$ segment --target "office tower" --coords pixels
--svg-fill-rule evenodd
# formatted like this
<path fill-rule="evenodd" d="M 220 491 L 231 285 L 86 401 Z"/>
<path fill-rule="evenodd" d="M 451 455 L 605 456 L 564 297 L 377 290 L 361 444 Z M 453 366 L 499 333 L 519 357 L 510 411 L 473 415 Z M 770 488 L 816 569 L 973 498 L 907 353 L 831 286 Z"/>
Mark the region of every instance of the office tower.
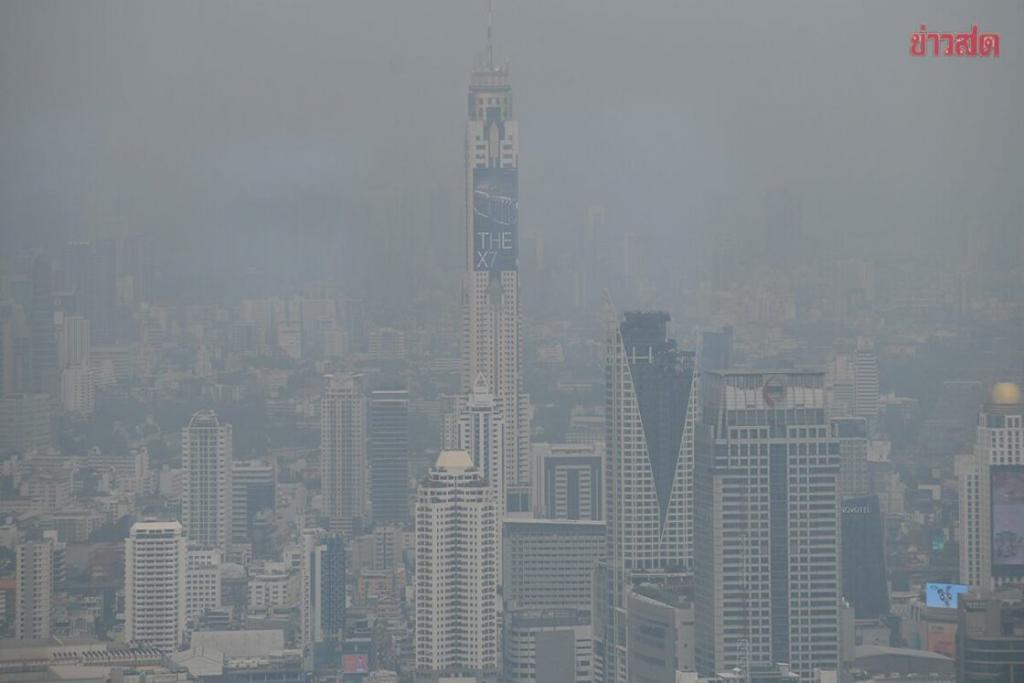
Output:
<path fill-rule="evenodd" d="M 176 651 L 183 641 L 186 625 L 186 545 L 182 525 L 176 521 L 150 521 L 134 523 L 125 544 L 125 640 L 153 646 L 168 654 Z"/>
<path fill-rule="evenodd" d="M 507 67 L 496 67 L 491 60 L 489 46 L 487 64 L 472 73 L 469 90 L 466 136 L 466 271 L 463 282 L 463 392 L 470 393 L 479 382 L 489 387 L 499 401 L 505 427 L 504 455 L 507 475 L 504 484 L 513 508 L 522 508 L 522 498 L 528 498 L 529 472 L 529 402 L 522 385 L 518 252 L 518 123 L 512 116 L 512 95 Z"/>
<path fill-rule="evenodd" d="M 76 413 L 85 416 L 93 415 L 95 406 L 95 387 L 91 368 L 86 364 L 78 364 L 65 366 L 60 374 L 61 397 L 61 405 L 64 411 Z"/>
<path fill-rule="evenodd" d="M 48 262 L 41 255 L 33 260 L 31 276 L 32 293 L 29 320 L 31 343 L 31 381 L 29 386 L 32 393 L 46 394 L 55 399 L 59 394 L 59 378 L 57 362 L 57 344 L 52 293 L 52 273 Z"/>
<path fill-rule="evenodd" d="M 702 333 L 699 364 L 702 369 L 712 369 L 723 370 L 731 368 L 734 331 L 732 326 L 728 325 L 717 331 L 708 330 Z"/>
<path fill-rule="evenodd" d="M 232 462 L 232 545 L 254 544 L 255 540 L 253 536 L 254 527 L 253 522 L 261 512 L 273 513 L 276 506 L 275 494 L 276 486 L 275 470 L 273 463 L 256 460 L 240 461 L 236 460 Z"/>
<path fill-rule="evenodd" d="M 93 338 L 102 343 L 112 343 L 116 338 L 116 312 L 117 294 L 116 290 L 117 272 L 116 244 L 113 240 L 105 239 L 91 243 L 85 242 L 70 242 L 64 246 L 61 262 L 65 287 L 75 295 L 78 313 L 89 320 Z"/>
<path fill-rule="evenodd" d="M 430 680 L 447 675 L 477 676 L 483 681 L 495 681 L 499 664 L 498 631 L 498 586 L 499 506 L 493 492 L 466 451 L 442 451 L 433 467 L 418 489 L 416 509 L 415 657 L 418 680 Z"/>
<path fill-rule="evenodd" d="M 189 623 L 196 624 L 208 610 L 215 610 L 221 608 L 222 596 L 222 569 L 223 557 L 220 549 L 188 548 L 186 555 L 186 616 Z"/>
<path fill-rule="evenodd" d="M 604 522 L 577 520 L 509 519 L 504 522 L 502 558 L 505 565 L 503 595 L 507 609 L 557 609 L 566 608 L 591 610 L 592 575 L 595 563 L 605 558 L 605 526 Z"/>
<path fill-rule="evenodd" d="M 72 365 L 89 364 L 90 330 L 89 320 L 80 316 L 63 316 L 59 325 L 58 348 L 58 359 L 59 367 L 63 368 Z"/>
<path fill-rule="evenodd" d="M 512 611 L 506 614 L 503 649 L 503 683 L 591 683 L 593 679 L 592 663 L 593 655 L 593 643 L 589 609 L 536 609 Z"/>
<path fill-rule="evenodd" d="M 603 520 L 603 450 L 594 444 L 549 444 L 537 443 L 532 446 L 537 467 L 535 502 L 539 516 L 552 519 L 583 520 Z"/>
<path fill-rule="evenodd" d="M 577 238 L 578 252 L 573 262 L 573 275 L 572 304 L 582 310 L 586 310 L 599 301 L 601 290 L 608 286 L 609 276 L 613 266 L 609 261 L 609 255 L 615 252 L 609 243 L 610 235 L 607 224 L 607 212 L 603 206 L 591 206 L 586 209 L 584 219 Z"/>
<path fill-rule="evenodd" d="M 0 451 L 15 451 L 23 454 L 33 451 L 46 451 L 52 444 L 51 404 L 49 395 L 44 394 L 14 394 L 0 398 Z"/>
<path fill-rule="evenodd" d="M 25 324 L 23 311 L 21 307 L 9 302 L 0 301 L 0 397 L 14 393 L 21 387 L 22 376 L 26 372 L 17 367 L 25 361 L 18 352 L 23 344 L 19 344 L 19 337 L 24 336 Z"/>
<path fill-rule="evenodd" d="M 988 401 L 982 405 L 977 425 L 973 454 L 957 458 L 960 505 L 960 582 L 982 589 L 1013 583 L 1024 584 L 1024 507 L 1020 493 L 1024 488 L 1024 409 L 1019 388 L 1013 383 L 999 383 L 994 386 Z"/>
<path fill-rule="evenodd" d="M 300 604 L 301 639 L 306 656 L 317 662 L 317 646 L 324 643 L 337 643 L 343 635 L 345 611 L 345 561 L 344 544 L 341 535 L 320 529 L 307 529 L 303 531 L 302 580 L 302 594 Z"/>
<path fill-rule="evenodd" d="M 872 491 L 867 459 L 869 442 L 868 421 L 863 418 L 844 417 L 830 419 L 832 433 L 839 442 L 840 464 L 840 492 L 843 498 L 868 496 Z"/>
<path fill-rule="evenodd" d="M 455 414 L 454 443 L 450 444 L 453 448 L 469 452 L 474 464 L 495 494 L 495 500 L 506 503 L 505 484 L 514 475 L 510 470 L 513 460 L 505 458 L 507 439 L 507 434 L 500 403 L 480 376 L 469 395 L 465 398 L 459 397 L 455 403 Z"/>
<path fill-rule="evenodd" d="M 874 495 L 843 497 L 841 508 L 842 586 L 844 598 L 854 610 L 857 619 L 879 619 L 889 614 L 888 579 L 886 569 L 885 541 L 883 524 L 878 497 Z"/>
<path fill-rule="evenodd" d="M 366 407 L 362 376 L 356 375 L 327 376 L 327 386 L 322 400 L 321 417 L 321 481 L 324 514 L 328 519 L 331 531 L 340 531 L 350 537 L 361 534 L 366 505 L 367 468 L 366 447 Z"/>
<path fill-rule="evenodd" d="M 19 640 L 48 640 L 51 634 L 52 596 L 54 577 L 54 545 L 48 540 L 19 542 L 16 549 L 15 609 L 14 614 L 15 638 Z"/>
<path fill-rule="evenodd" d="M 877 420 L 879 408 L 879 374 L 878 359 L 873 349 L 864 340 L 859 340 L 857 349 L 853 356 L 854 392 L 854 406 L 853 415 L 864 418 L 872 422 Z"/>
<path fill-rule="evenodd" d="M 826 401 L 830 416 L 835 417 L 850 417 L 855 415 L 856 397 L 856 386 L 853 362 L 850 353 L 836 353 L 830 360 L 826 370 Z"/>
<path fill-rule="evenodd" d="M 695 550 L 696 664 L 699 675 L 708 676 L 738 667 L 748 672 L 787 662 L 803 680 L 811 680 L 816 669 L 836 670 L 839 664 L 839 443 L 832 437 L 826 416 L 824 372 L 799 370 L 782 372 L 712 371 L 701 376 L 702 421 L 695 464 Z"/>
<path fill-rule="evenodd" d="M 183 482 L 181 500 L 182 523 L 189 543 L 198 547 L 220 549 L 226 556 L 230 553 L 232 514 L 232 429 L 230 424 L 221 424 L 212 410 L 204 410 L 194 414 L 182 433 L 182 452 Z"/>
<path fill-rule="evenodd" d="M 602 574 L 605 585 L 596 589 L 594 609 L 602 612 L 595 619 L 595 664 L 605 683 L 626 681 L 626 618 L 625 588 L 634 575 L 687 571 L 692 563 L 693 444 L 696 404 L 694 355 L 678 349 L 675 341 L 667 337 L 668 314 L 662 312 L 628 312 L 610 328 L 606 350 L 607 429 L 605 483 L 607 535 L 607 568 Z"/>
<path fill-rule="evenodd" d="M 367 450 L 370 472 L 370 494 L 371 508 L 375 524 L 404 524 L 409 521 L 409 399 L 407 390 L 391 389 L 371 391 L 368 412 L 368 439 Z"/>
<path fill-rule="evenodd" d="M 1024 680 L 1024 602 L 1002 599 L 998 596 L 987 596 L 973 592 L 959 597 L 957 608 L 957 649 L 956 653 L 957 683 L 1011 683 Z"/>
<path fill-rule="evenodd" d="M 132 301 L 137 302 L 149 301 L 152 297 L 156 270 L 154 243 L 151 236 L 143 234 L 128 235 L 122 240 L 120 274 L 130 279 L 131 283 Z"/>
<path fill-rule="evenodd" d="M 31 390 L 32 368 L 32 342 L 30 318 L 31 308 L 27 301 L 23 304 L 17 302 L 0 305 L 0 347 L 3 355 L 2 362 L 3 378 L 0 387 L 0 396 L 26 392 Z"/>
<path fill-rule="evenodd" d="M 692 599 L 692 587 L 685 581 L 658 581 L 641 583 L 628 588 L 626 596 L 628 621 L 627 634 L 630 680 L 641 681 L 675 681 L 677 671 L 694 673 L 694 607 Z"/>
<path fill-rule="evenodd" d="M 841 544 L 843 596 L 854 610 L 857 619 L 876 619 L 888 615 L 889 608 L 884 531 L 881 508 L 878 496 L 874 495 L 867 459 L 869 438 L 868 420 L 859 416 L 830 419 L 832 435 L 838 443 L 840 463 L 839 488 L 841 499 Z"/>

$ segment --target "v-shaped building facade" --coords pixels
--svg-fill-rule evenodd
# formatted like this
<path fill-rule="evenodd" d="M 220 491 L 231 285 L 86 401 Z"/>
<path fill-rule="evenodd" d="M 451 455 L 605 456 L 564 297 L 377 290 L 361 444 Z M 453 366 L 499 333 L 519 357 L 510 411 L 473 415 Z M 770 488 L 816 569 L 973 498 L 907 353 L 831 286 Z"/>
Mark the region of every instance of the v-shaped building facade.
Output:
<path fill-rule="evenodd" d="M 600 681 L 626 681 L 626 637 L 625 590 L 627 583 L 645 574 L 662 574 L 688 571 L 692 565 L 693 469 L 696 398 L 696 372 L 693 352 L 681 351 L 667 334 L 668 314 L 661 312 L 627 312 L 608 333 L 606 355 L 606 446 L 607 564 L 596 573 L 594 614 L 595 656 Z"/>

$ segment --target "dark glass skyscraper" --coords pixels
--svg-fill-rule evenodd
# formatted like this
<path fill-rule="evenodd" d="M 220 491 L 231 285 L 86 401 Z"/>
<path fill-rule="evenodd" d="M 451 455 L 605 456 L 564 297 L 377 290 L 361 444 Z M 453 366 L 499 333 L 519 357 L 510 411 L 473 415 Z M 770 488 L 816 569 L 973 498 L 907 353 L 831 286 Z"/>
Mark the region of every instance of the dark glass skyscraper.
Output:
<path fill-rule="evenodd" d="M 857 619 L 876 619 L 887 614 L 889 610 L 883 527 L 877 495 L 843 498 L 841 516 L 843 571 L 843 595 L 854 609 Z"/>
<path fill-rule="evenodd" d="M 59 382 L 56 329 L 54 322 L 54 308 L 52 294 L 52 272 L 48 262 L 43 256 L 39 256 L 33 261 L 31 275 L 31 309 L 29 315 L 31 346 L 30 377 L 30 393 L 46 394 L 55 399 L 59 396 Z"/>
<path fill-rule="evenodd" d="M 625 588 L 630 581 L 645 574 L 662 574 L 689 570 L 692 560 L 693 441 L 695 422 L 695 365 L 693 352 L 681 351 L 667 333 L 669 317 L 665 312 L 629 312 L 611 326 L 606 352 L 606 441 L 607 455 L 605 476 L 607 537 L 607 565 L 601 567 L 595 580 L 594 629 L 596 675 L 606 683 L 625 681 L 627 668 Z"/>
<path fill-rule="evenodd" d="M 373 390 L 370 397 L 368 415 L 368 440 L 367 449 L 370 472 L 370 496 L 374 524 L 390 523 L 405 524 L 410 518 L 408 489 L 409 445 L 409 408 L 408 391 L 401 389 Z"/>

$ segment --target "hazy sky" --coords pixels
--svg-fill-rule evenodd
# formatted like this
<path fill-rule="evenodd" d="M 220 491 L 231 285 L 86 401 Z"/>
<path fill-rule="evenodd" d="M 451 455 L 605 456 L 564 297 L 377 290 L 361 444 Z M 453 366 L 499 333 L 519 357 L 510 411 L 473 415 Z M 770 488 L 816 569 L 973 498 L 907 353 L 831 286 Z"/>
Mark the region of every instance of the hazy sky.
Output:
<path fill-rule="evenodd" d="M 848 242 L 886 234 L 916 241 L 1000 222 L 1021 222 L 1024 181 L 1024 4 L 1017 0 L 650 2 L 499 0 L 495 8 L 495 52 L 511 64 L 516 113 L 521 122 L 521 208 L 524 231 L 564 245 L 589 205 L 605 205 L 612 225 L 672 250 L 686 250 L 692 237 L 763 223 L 764 194 L 783 187 L 800 200 L 805 228 Z M 277 229 L 366 230 L 346 219 L 353 203 L 387 202 L 399 194 L 449 196 L 456 211 L 462 190 L 462 142 L 468 74 L 484 50 L 485 0 L 422 2 L 130 2 L 7 0 L 0 4 L 0 229 L 5 237 L 44 234 L 71 237 L 173 229 L 190 240 L 217 226 L 243 231 L 268 221 Z M 1002 35 L 1000 59 L 910 58 L 909 36 L 922 22 L 937 31 L 967 31 L 973 23 Z M 462 225 L 457 219 L 442 238 L 460 251 Z"/>

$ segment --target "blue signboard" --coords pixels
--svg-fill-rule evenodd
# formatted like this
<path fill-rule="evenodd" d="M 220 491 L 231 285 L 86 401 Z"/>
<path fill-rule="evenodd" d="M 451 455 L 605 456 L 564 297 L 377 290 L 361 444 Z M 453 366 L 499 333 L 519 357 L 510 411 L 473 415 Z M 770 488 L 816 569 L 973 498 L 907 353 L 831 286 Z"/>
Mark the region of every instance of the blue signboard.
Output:
<path fill-rule="evenodd" d="M 961 584 L 935 583 L 926 583 L 926 607 L 949 608 L 957 608 L 958 596 L 968 590 L 969 586 Z"/>

